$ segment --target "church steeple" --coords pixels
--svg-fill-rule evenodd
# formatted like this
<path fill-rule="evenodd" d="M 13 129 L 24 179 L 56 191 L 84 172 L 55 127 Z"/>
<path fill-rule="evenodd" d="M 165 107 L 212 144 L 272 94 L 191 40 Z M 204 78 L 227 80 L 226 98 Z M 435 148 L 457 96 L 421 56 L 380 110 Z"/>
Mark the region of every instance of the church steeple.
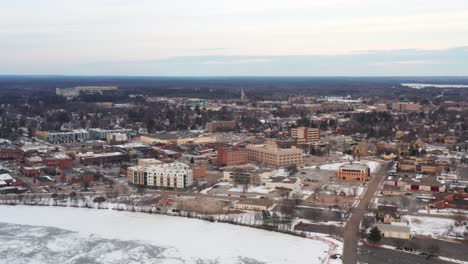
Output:
<path fill-rule="evenodd" d="M 243 87 L 241 90 L 241 100 L 244 101 L 246 100 L 246 96 Z"/>

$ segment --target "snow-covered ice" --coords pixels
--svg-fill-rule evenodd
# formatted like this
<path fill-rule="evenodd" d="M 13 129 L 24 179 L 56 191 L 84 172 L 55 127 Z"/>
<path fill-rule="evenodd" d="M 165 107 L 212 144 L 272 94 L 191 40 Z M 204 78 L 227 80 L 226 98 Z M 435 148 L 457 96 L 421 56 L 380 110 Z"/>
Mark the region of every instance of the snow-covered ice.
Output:
<path fill-rule="evenodd" d="M 12 255 L 22 259 L 17 263 L 65 263 L 64 259 L 71 253 L 81 256 L 76 261 L 72 259 L 69 263 L 222 263 L 320 263 L 327 255 L 328 245 L 320 241 L 245 227 L 219 223 L 212 223 L 201 220 L 150 214 L 78 208 L 53 207 L 0 206 L 0 263 L 10 263 Z M 46 258 L 48 252 L 56 252 L 56 262 Z M 23 252 L 21 256 L 16 253 Z M 10 232 L 5 230 L 17 230 Z"/>

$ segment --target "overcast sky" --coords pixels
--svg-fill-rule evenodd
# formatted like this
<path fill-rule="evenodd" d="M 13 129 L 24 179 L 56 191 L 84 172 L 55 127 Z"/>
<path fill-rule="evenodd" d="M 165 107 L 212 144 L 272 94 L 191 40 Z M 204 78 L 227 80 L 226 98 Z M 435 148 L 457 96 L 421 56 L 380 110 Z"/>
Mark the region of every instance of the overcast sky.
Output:
<path fill-rule="evenodd" d="M 0 0 L 0 74 L 131 75 L 273 75 L 362 75 L 468 75 L 468 1 L 463 0 L 226 0 Z"/>

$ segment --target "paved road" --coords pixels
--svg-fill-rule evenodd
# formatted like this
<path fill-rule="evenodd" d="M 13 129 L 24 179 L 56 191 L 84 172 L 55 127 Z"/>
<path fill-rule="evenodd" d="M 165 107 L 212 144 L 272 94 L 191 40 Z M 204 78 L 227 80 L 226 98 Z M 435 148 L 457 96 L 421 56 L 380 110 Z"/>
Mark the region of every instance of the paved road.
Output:
<path fill-rule="evenodd" d="M 394 263 L 403 264 L 417 264 L 421 263 L 426 264 L 448 264 L 452 262 L 443 261 L 437 258 L 430 258 L 428 259 L 424 256 L 414 254 L 395 250 L 375 247 L 371 247 L 363 245 L 360 249 L 359 256 L 359 262 L 372 264 L 376 263 L 381 264 L 396 264 Z"/>
<path fill-rule="evenodd" d="M 391 246 L 395 246 L 397 240 L 403 241 L 405 247 L 406 246 L 411 247 L 419 251 L 426 251 L 427 247 L 433 245 L 437 245 L 439 249 L 438 255 L 451 258 L 466 261 L 468 264 L 468 241 L 453 241 L 439 240 L 428 237 L 417 236 L 409 240 L 404 240 L 389 238 L 382 238 L 381 244 L 386 244 Z"/>
<path fill-rule="evenodd" d="M 360 223 L 369 206 L 371 201 L 375 194 L 378 190 L 380 184 L 383 180 L 388 170 L 390 163 L 383 163 L 380 169 L 369 182 L 367 189 L 360 202 L 358 206 L 351 209 L 351 216 L 346 225 L 344 231 L 344 238 L 343 261 L 344 264 L 357 264 L 357 255 L 359 236 L 360 238 L 359 229 Z"/>

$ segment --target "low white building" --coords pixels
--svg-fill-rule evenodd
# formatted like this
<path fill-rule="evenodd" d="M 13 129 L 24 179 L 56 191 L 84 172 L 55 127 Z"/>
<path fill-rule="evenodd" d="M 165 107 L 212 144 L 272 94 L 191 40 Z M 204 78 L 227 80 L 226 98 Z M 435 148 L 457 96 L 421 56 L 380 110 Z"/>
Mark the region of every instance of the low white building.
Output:
<path fill-rule="evenodd" d="M 193 174 L 192 170 L 190 166 L 179 162 L 173 163 L 167 163 L 155 165 L 140 166 L 130 167 L 127 169 L 128 177 L 129 182 L 136 185 L 142 185 L 150 187 L 155 187 L 184 189 L 192 185 L 193 179 Z"/>
<path fill-rule="evenodd" d="M 300 178 L 292 177 L 276 176 L 278 177 L 271 177 L 267 182 L 266 180 L 265 184 L 267 188 L 278 189 L 287 189 L 291 190 L 295 189 L 299 189 L 301 185 L 301 180 Z"/>

